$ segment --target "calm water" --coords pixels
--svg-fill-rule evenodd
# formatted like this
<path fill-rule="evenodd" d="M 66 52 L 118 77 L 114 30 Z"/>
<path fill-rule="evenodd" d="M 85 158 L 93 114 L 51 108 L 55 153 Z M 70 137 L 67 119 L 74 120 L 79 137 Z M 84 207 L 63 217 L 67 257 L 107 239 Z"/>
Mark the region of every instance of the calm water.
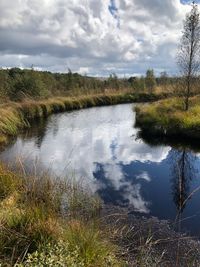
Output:
<path fill-rule="evenodd" d="M 68 176 L 74 175 L 82 179 L 94 192 L 98 192 L 105 203 L 110 203 L 129 207 L 130 211 L 147 216 L 156 216 L 161 219 L 169 219 L 174 221 L 177 216 L 182 221 L 181 227 L 192 234 L 200 235 L 200 192 L 198 188 L 200 184 L 200 154 L 192 152 L 186 145 L 179 145 L 178 149 L 170 145 L 159 144 L 155 145 L 155 140 L 150 140 L 148 144 L 138 137 L 138 131 L 134 126 L 135 117 L 132 104 L 114 106 L 94 108 L 50 116 L 46 121 L 39 122 L 30 129 L 22 134 L 0 154 L 0 160 L 14 164 L 20 159 L 30 171 L 30 165 L 39 170 L 47 170 L 57 175 Z M 200 146 L 195 146 L 195 151 L 200 151 Z"/>

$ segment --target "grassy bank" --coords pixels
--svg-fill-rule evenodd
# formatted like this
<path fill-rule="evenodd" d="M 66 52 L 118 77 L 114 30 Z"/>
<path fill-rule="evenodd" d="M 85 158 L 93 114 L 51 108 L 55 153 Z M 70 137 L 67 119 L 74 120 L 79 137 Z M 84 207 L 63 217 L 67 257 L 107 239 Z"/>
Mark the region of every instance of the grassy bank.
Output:
<path fill-rule="evenodd" d="M 5 104 L 0 105 L 0 144 L 6 144 L 8 138 L 12 136 L 16 136 L 21 129 L 25 128 L 30 126 L 30 122 L 35 119 L 48 116 L 48 115 L 59 112 L 74 110 L 96 106 L 110 105 L 115 104 L 135 102 L 139 102 L 153 101 L 157 100 L 166 96 L 165 94 L 141 94 L 119 93 L 110 93 L 106 94 L 91 95 L 78 97 L 56 97 L 38 101 L 32 100 L 28 100 L 21 102 L 9 102 Z"/>
<path fill-rule="evenodd" d="M 97 197 L 91 194 L 76 183 L 66 180 L 53 179 L 45 175 L 38 177 L 28 177 L 22 174 L 15 174 L 0 164 L 0 266 L 68 266 L 72 267 L 91 266 L 122 266 L 122 262 L 116 258 L 117 248 L 108 240 L 105 226 L 103 233 L 99 227 L 98 218 L 101 207 L 101 203 Z"/>
<path fill-rule="evenodd" d="M 51 177 L 47 175 L 37 176 L 27 176 L 22 172 L 14 173 L 4 166 L 0 165 L 0 267 L 34 267 L 38 266 L 45 267 L 63 266 L 76 267 L 126 267 L 131 266 L 135 267 L 180 266 L 199 266 L 200 259 L 199 252 L 200 248 L 199 243 L 188 237 L 174 232 L 165 221 L 160 221 L 155 218 L 136 217 L 127 210 L 119 207 L 103 206 L 99 198 L 91 193 L 80 184 L 70 179 L 65 180 Z"/>
<path fill-rule="evenodd" d="M 165 100 L 158 101 L 158 102 L 147 105 L 136 106 L 136 126 L 140 127 L 143 133 L 160 136 L 179 136 L 195 138 L 200 138 L 200 96 L 197 96 L 190 99 L 190 108 L 188 111 L 184 111 L 182 98 L 173 98 Z"/>

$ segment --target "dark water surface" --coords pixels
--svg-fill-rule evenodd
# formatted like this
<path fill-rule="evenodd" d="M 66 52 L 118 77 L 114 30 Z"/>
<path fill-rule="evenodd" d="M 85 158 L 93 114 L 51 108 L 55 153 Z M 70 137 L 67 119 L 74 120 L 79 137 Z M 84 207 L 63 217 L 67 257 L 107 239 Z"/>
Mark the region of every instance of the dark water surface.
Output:
<path fill-rule="evenodd" d="M 94 108 L 54 115 L 32 126 L 32 128 L 22 134 L 0 154 L 0 159 L 13 165 L 20 159 L 26 167 L 34 166 L 35 169 L 44 171 L 48 170 L 57 175 L 68 176 L 73 175 L 82 179 L 93 191 L 98 193 L 105 202 L 129 207 L 131 211 L 147 216 L 155 216 L 161 219 L 169 219 L 173 221 L 177 218 L 181 221 L 181 228 L 192 234 L 200 236 L 200 192 L 199 188 L 200 182 L 200 145 L 193 145 L 193 150 L 180 142 L 178 146 L 175 140 L 173 145 L 155 144 L 155 140 L 149 140 L 148 144 L 138 137 L 138 130 L 134 127 L 135 115 L 133 111 L 133 105 L 128 104 L 114 106 Z"/>

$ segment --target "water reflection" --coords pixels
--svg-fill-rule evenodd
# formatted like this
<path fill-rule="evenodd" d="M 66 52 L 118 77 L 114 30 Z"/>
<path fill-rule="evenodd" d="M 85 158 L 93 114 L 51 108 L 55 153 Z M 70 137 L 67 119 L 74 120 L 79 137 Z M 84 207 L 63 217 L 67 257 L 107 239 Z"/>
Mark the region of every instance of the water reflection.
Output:
<path fill-rule="evenodd" d="M 200 165 L 199 154 L 200 148 L 198 142 L 194 140 L 190 142 L 187 140 L 179 138 L 180 139 L 175 139 L 164 137 L 154 137 L 146 136 L 140 132 L 138 132 L 138 136 L 147 144 L 156 147 L 160 146 L 160 144 L 165 144 L 172 147 L 172 148 L 168 155 L 168 163 L 170 167 L 170 174 L 172 187 L 171 188 L 172 198 L 174 203 L 176 207 L 176 211 L 175 224 L 176 229 L 181 230 L 182 226 L 191 224 L 187 222 L 197 216 L 199 220 L 200 205 L 196 210 L 193 208 L 194 202 L 191 205 L 192 200 L 199 199 L 200 183 L 199 179 L 200 169 Z M 189 204 L 190 213 L 186 208 Z M 198 233 L 200 232 L 198 227 Z M 184 213 L 185 208 L 186 212 Z"/>
<path fill-rule="evenodd" d="M 46 135 L 46 130 L 48 122 L 47 119 L 43 118 L 39 118 L 41 119 L 38 119 L 32 123 L 31 128 L 27 129 L 24 133 L 23 135 L 23 139 L 27 141 L 33 138 L 35 143 L 35 146 L 39 148 L 40 148 Z"/>
<path fill-rule="evenodd" d="M 174 219 L 178 210 L 186 217 L 195 212 L 199 209 L 200 198 L 198 194 L 193 195 L 191 201 L 184 202 L 190 194 L 200 183 L 199 179 L 192 179 L 192 172 L 200 166 L 199 156 L 193 157 L 188 149 L 178 148 L 172 144 L 166 142 L 160 143 L 155 139 L 147 141 L 138 137 L 138 129 L 133 127 L 135 118 L 131 105 L 118 105 L 109 107 L 95 108 L 55 115 L 37 124 L 17 138 L 15 142 L 7 147 L 0 155 L 0 159 L 14 165 L 19 156 L 30 172 L 30 166 L 37 162 L 37 171 L 50 170 L 53 174 L 65 176 L 74 175 L 85 182 L 94 192 L 98 192 L 105 202 L 129 207 L 132 211 L 148 215 L 157 216 L 162 219 Z M 192 228 L 198 231 L 198 226 L 197 221 L 192 221 Z M 189 222 L 187 227 L 191 228 Z M 173 206 L 176 202 L 176 208 Z"/>
<path fill-rule="evenodd" d="M 182 151 L 176 150 L 172 150 L 170 161 L 171 161 L 172 177 L 172 189 L 173 199 L 177 210 L 177 214 L 175 222 L 175 226 L 178 226 L 178 230 L 182 230 L 181 229 L 182 224 L 181 223 L 185 218 L 182 217 L 183 212 L 189 200 L 191 200 L 192 195 L 191 190 L 191 184 L 193 179 L 196 179 L 197 173 L 198 175 L 198 170 L 195 166 L 195 164 L 197 157 L 189 150 L 185 148 L 184 147 Z"/>
<path fill-rule="evenodd" d="M 127 165 L 134 161 L 145 162 L 160 162 L 165 159 L 170 149 L 171 148 L 162 146 L 156 148 L 152 148 L 145 144 L 140 140 L 135 140 L 137 130 L 132 127 L 134 118 L 131 105 L 122 105 L 113 107 L 96 108 L 53 116 L 49 120 L 46 125 L 41 125 L 37 128 L 32 129 L 19 137 L 16 142 L 9 147 L 5 151 L 1 153 L 0 158 L 6 161 L 14 161 L 20 156 L 28 167 L 29 163 L 34 162 L 36 158 L 38 163 L 38 168 L 45 169 L 51 168 L 56 175 L 61 175 L 65 176 L 68 172 L 75 172 L 79 177 L 83 177 L 89 181 L 95 182 L 95 174 L 98 170 L 98 164 L 105 166 L 105 174 L 109 175 L 113 182 L 113 186 L 118 189 L 123 176 L 123 170 L 121 170 L 120 165 Z"/>
<path fill-rule="evenodd" d="M 172 164 L 171 162 L 172 170 L 172 190 L 174 202 L 177 208 L 177 213 L 182 213 L 184 209 L 190 193 L 190 184 L 195 177 L 196 175 L 197 170 L 194 166 L 193 164 L 195 163 L 196 157 L 191 152 L 186 150 L 184 147 L 183 151 L 181 151 L 173 150 L 173 152 L 171 158 Z"/>
<path fill-rule="evenodd" d="M 173 149 L 177 149 L 181 150 L 185 148 L 189 151 L 191 151 L 195 153 L 199 153 L 200 151 L 200 144 L 198 140 L 196 139 L 194 139 L 186 138 L 182 136 L 176 137 L 158 136 L 154 136 L 148 135 L 138 129 L 137 136 L 138 139 L 142 139 L 144 143 L 150 145 L 150 146 L 159 147 L 160 145 L 164 145 L 172 147 Z"/>
<path fill-rule="evenodd" d="M 137 212 L 148 214 L 150 212 L 149 207 L 150 203 L 143 198 L 141 191 L 142 186 L 139 179 L 143 179 L 148 182 L 150 181 L 150 177 L 148 177 L 148 174 L 144 172 L 139 175 L 134 179 L 134 174 L 131 180 L 129 174 L 125 172 L 123 168 L 124 166 L 113 162 L 113 163 L 102 165 L 99 166 L 99 170 L 95 175 L 96 179 L 99 181 L 101 186 L 99 187 L 98 192 L 99 194 L 106 203 L 110 203 L 125 206 L 129 205 Z"/>

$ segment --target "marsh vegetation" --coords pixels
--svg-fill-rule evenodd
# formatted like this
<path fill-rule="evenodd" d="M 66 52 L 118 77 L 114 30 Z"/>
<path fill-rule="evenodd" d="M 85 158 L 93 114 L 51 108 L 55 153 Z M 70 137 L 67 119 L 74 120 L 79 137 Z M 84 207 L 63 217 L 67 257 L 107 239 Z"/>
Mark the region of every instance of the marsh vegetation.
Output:
<path fill-rule="evenodd" d="M 199 102 L 200 100 L 199 95 L 195 97 L 191 97 L 189 101 L 190 109 L 185 113 L 184 103 L 181 98 L 171 98 L 166 100 L 162 100 L 157 102 L 150 105 L 142 106 L 138 106 L 136 109 L 136 126 L 140 127 L 143 132 L 147 135 L 148 133 L 151 135 L 157 136 L 161 135 L 166 136 L 179 136 L 200 139 L 200 116 L 199 118 L 200 107 Z"/>
<path fill-rule="evenodd" d="M 15 68 L 0 70 L 0 142 L 1 150 L 0 157 L 4 162 L 0 163 L 0 266 L 30 267 L 35 266 L 105 267 L 110 266 L 122 267 L 129 266 L 200 266 L 200 244 L 189 236 L 182 234 L 182 230 L 187 230 L 189 234 L 199 236 L 197 204 L 199 200 L 197 194 L 200 190 L 200 186 L 195 178 L 199 161 L 197 153 L 200 149 L 181 142 L 177 143 L 174 136 L 199 139 L 200 135 L 199 58 L 200 36 L 200 20 L 197 6 L 193 3 L 191 11 L 186 17 L 179 55 L 179 66 L 181 70 L 179 77 L 171 77 L 164 71 L 156 78 L 153 69 L 148 69 L 145 76 L 138 77 L 120 78 L 113 72 L 108 78 L 97 78 L 80 75 L 69 70 L 66 74 Z M 142 134 L 134 127 L 133 114 L 131 109 L 131 119 L 126 117 L 126 108 L 119 108 L 118 113 L 109 113 L 109 120 L 96 114 L 92 121 L 87 121 L 88 115 L 80 120 L 83 130 L 76 125 L 74 116 L 71 124 L 62 118 L 60 124 L 68 126 L 60 131 L 59 124 L 54 120 L 55 125 L 46 132 L 46 126 L 38 130 L 37 136 L 24 131 L 30 128 L 34 121 L 44 119 L 53 114 L 66 111 L 72 111 L 92 107 L 126 103 L 148 102 L 152 104 L 136 106 L 136 125 L 142 130 Z M 54 136 L 46 143 L 47 151 L 43 150 L 44 161 L 53 167 L 52 162 L 48 161 L 53 153 L 51 149 L 52 144 L 57 145 L 57 155 L 65 170 L 66 155 L 63 151 L 68 152 L 75 167 L 79 161 L 79 167 L 96 189 L 89 190 L 89 184 L 85 186 L 67 172 L 64 176 L 50 173 L 44 168 L 37 173 L 35 162 L 35 154 L 40 153 L 45 137 Z M 62 148 L 58 149 L 57 137 L 73 136 L 75 132 L 75 144 L 80 146 L 75 158 L 73 153 L 73 139 L 61 143 Z M 19 152 L 24 150 L 27 157 L 27 143 L 29 150 L 32 146 L 30 161 L 23 161 Z M 92 134 L 92 151 L 85 145 Z M 20 168 L 15 164 L 13 157 L 16 151 Z M 91 134 L 84 138 L 86 124 Z M 95 122 L 104 125 L 103 131 Z M 173 142 L 166 138 L 174 137 Z M 187 222 L 193 217 L 193 223 Z M 59 163 L 55 169 L 59 171 Z M 87 159 L 92 154 L 92 160 Z M 96 148 L 98 155 L 94 155 Z"/>

